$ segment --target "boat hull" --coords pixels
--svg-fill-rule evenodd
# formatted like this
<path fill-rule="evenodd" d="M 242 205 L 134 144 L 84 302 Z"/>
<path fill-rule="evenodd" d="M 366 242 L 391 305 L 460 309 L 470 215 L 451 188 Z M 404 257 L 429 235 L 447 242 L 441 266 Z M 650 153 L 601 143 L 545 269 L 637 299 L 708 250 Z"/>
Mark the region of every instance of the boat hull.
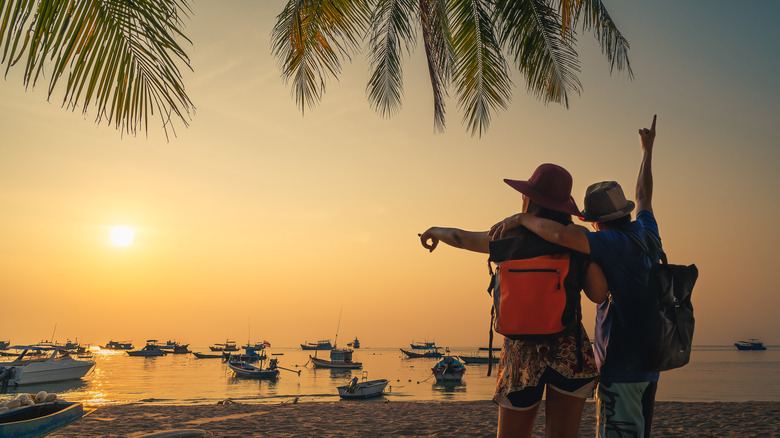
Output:
<path fill-rule="evenodd" d="M 85 361 L 73 359 L 62 359 L 55 361 L 34 361 L 23 364 L 16 365 L 12 363 L 2 364 L 3 366 L 16 368 L 16 373 L 15 384 L 20 385 L 30 385 L 79 379 L 85 376 L 92 368 L 96 364 L 92 361 Z"/>
<path fill-rule="evenodd" d="M 322 368 L 347 369 L 357 369 L 362 368 L 362 363 L 358 362 L 337 362 L 329 361 L 310 356 L 310 360 L 315 367 Z"/>
<path fill-rule="evenodd" d="M 461 356 L 463 355 L 457 357 L 459 357 L 463 363 L 468 364 L 489 364 L 489 358 L 485 356 Z M 493 363 L 498 363 L 500 358 L 497 356 L 493 356 Z"/>
<path fill-rule="evenodd" d="M 236 376 L 256 378 L 275 378 L 279 375 L 279 371 L 275 369 L 273 370 L 263 369 L 252 366 L 242 362 L 236 363 L 228 363 L 229 368 L 234 372 Z"/>
<path fill-rule="evenodd" d="M 129 351 L 126 353 L 130 356 L 137 357 L 156 357 L 163 356 L 167 354 L 165 351 L 159 350 L 146 351 L 142 350 L 137 350 L 139 351 Z"/>
<path fill-rule="evenodd" d="M 441 358 L 443 355 L 443 353 L 436 351 L 425 351 L 424 353 L 420 353 L 409 351 L 403 349 L 399 349 L 409 358 Z"/>
<path fill-rule="evenodd" d="M 0 436 L 7 438 L 13 438 L 22 437 L 29 438 L 43 436 L 80 418 L 92 411 L 94 409 L 84 409 L 82 403 L 68 402 L 55 402 L 23 407 L 0 414 Z"/>
<path fill-rule="evenodd" d="M 375 380 L 358 383 L 356 388 L 352 390 L 349 389 L 349 385 L 337 387 L 338 392 L 340 397 L 344 399 L 366 399 L 381 396 L 389 381 L 386 379 L 378 379 L 380 380 Z"/>

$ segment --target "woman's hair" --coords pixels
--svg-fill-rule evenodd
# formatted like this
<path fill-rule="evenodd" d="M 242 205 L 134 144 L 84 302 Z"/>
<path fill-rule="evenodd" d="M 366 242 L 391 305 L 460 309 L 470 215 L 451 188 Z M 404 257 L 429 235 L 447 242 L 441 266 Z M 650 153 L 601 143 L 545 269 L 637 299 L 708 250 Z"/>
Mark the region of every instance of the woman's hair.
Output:
<path fill-rule="evenodd" d="M 529 199 L 527 209 L 527 213 L 542 218 L 547 219 L 566 225 L 572 224 L 573 222 L 570 214 L 549 209 L 541 206 Z"/>

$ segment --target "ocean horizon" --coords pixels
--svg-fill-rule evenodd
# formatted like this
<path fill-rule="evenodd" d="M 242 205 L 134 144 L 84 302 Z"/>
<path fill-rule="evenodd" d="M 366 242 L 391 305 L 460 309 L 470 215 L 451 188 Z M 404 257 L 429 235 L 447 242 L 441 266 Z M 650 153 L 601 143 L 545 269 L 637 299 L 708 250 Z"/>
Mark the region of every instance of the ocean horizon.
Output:
<path fill-rule="evenodd" d="M 409 359 L 402 354 L 399 347 L 368 347 L 355 350 L 353 360 L 363 363 L 363 369 L 339 370 L 314 368 L 308 358 L 316 352 L 293 347 L 285 348 L 266 348 L 268 358 L 278 358 L 280 367 L 300 372 L 281 370 L 278 378 L 262 380 L 236 377 L 221 359 L 199 359 L 190 354 L 146 358 L 129 356 L 123 351 L 94 351 L 95 367 L 83 379 L 40 385 L 11 386 L 0 390 L 0 402 L 22 393 L 35 393 L 44 390 L 68 401 L 78 401 L 95 406 L 135 403 L 160 404 L 212 404 L 228 399 L 243 403 L 279 403 L 293 401 L 329 402 L 339 400 L 336 387 L 347 384 L 352 378 L 387 379 L 391 382 L 380 400 L 429 401 L 465 401 L 488 400 L 492 398 L 495 382 L 495 366 L 492 376 L 487 377 L 487 364 L 469 364 L 461 383 L 436 383 L 430 368 L 439 360 L 423 358 Z M 737 351 L 733 345 L 693 346 L 690 363 L 682 368 L 661 373 L 657 396 L 658 401 L 711 402 L 718 401 L 780 401 L 780 346 L 769 346 L 765 351 Z M 450 355 L 476 355 L 478 347 L 450 347 Z M 190 346 L 193 352 L 210 352 L 207 346 Z M 316 355 L 327 357 L 328 351 L 318 351 Z"/>

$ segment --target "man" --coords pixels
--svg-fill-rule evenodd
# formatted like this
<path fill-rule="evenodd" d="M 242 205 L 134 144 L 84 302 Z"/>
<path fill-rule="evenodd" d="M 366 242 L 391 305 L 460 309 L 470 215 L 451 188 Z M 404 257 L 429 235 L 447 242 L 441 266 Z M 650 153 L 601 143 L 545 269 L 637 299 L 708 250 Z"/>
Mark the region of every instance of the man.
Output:
<path fill-rule="evenodd" d="M 650 433 L 655 395 L 659 373 L 647 371 L 641 339 L 643 318 L 649 313 L 638 291 L 647 284 L 650 268 L 658 258 L 658 254 L 648 254 L 638 242 L 645 242 L 647 248 L 660 248 L 660 239 L 651 204 L 653 185 L 651 162 L 656 129 L 655 115 L 650 129 L 640 129 L 639 133 L 643 156 L 636 187 L 637 220 L 631 221 L 631 212 L 635 206 L 633 202 L 627 200 L 620 185 L 611 180 L 591 185 L 586 192 L 582 219 L 591 222 L 596 232 L 589 232 L 583 227 L 575 225 L 564 226 L 558 223 L 521 213 L 510 217 L 492 227 L 488 234 L 493 239 L 499 238 L 508 230 L 522 225 L 548 241 L 591 255 L 592 261 L 603 269 L 610 292 L 610 298 L 597 306 L 595 336 L 595 353 L 601 377 L 597 392 L 598 437 L 647 437 Z"/>

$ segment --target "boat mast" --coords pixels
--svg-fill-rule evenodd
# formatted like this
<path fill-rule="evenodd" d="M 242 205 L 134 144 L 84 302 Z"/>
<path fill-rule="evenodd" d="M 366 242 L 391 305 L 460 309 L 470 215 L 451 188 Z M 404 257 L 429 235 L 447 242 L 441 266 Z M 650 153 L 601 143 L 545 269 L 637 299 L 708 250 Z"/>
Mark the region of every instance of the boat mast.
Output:
<path fill-rule="evenodd" d="M 342 304 L 340 311 L 337 327 L 336 334 L 333 347 L 334 349 L 337 348 L 337 342 L 338 334 L 340 326 L 340 322 L 342 314 L 343 309 L 343 305 Z"/>

